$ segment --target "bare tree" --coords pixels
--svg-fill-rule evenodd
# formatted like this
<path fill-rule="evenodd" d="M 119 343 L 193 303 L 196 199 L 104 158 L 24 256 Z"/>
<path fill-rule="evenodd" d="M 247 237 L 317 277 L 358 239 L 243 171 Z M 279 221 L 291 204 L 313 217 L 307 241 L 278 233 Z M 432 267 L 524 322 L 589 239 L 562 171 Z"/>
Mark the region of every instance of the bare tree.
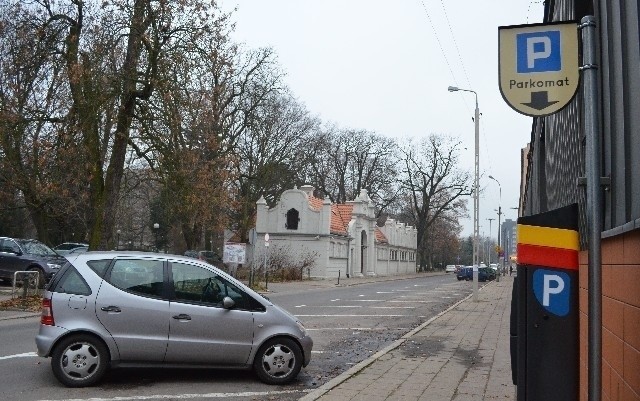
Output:
<path fill-rule="evenodd" d="M 237 158 L 234 166 L 237 171 L 234 186 L 237 196 L 237 200 L 232 211 L 233 219 L 240 237 L 246 240 L 249 229 L 254 225 L 253 218 L 255 214 L 256 202 L 263 195 L 269 204 L 274 204 L 280 193 L 296 184 L 301 184 L 301 173 L 310 158 L 310 150 L 308 146 L 311 136 L 318 128 L 318 120 L 310 115 L 306 108 L 288 93 L 284 91 L 280 94 L 272 94 L 256 109 L 252 117 L 249 128 L 239 139 L 237 150 Z"/>
<path fill-rule="evenodd" d="M 409 207 L 407 211 L 418 231 L 417 235 L 420 263 L 421 268 L 430 263 L 429 254 L 428 232 L 437 220 L 443 217 L 456 220 L 466 212 L 466 202 L 462 197 L 470 194 L 469 173 L 458 169 L 458 149 L 460 144 L 442 136 L 432 135 L 427 138 L 417 141 L 409 141 L 401 147 L 402 174 L 400 180 L 402 188 L 406 192 Z"/>
<path fill-rule="evenodd" d="M 362 189 L 366 189 L 377 207 L 378 213 L 382 213 L 389 205 L 395 201 L 398 195 L 396 160 L 395 150 L 397 146 L 393 140 L 364 130 L 340 130 L 335 127 L 329 127 L 317 135 L 311 144 L 314 156 L 309 166 L 307 175 L 310 181 L 317 187 L 319 191 L 328 196 L 332 202 L 343 203 L 356 197 Z"/>

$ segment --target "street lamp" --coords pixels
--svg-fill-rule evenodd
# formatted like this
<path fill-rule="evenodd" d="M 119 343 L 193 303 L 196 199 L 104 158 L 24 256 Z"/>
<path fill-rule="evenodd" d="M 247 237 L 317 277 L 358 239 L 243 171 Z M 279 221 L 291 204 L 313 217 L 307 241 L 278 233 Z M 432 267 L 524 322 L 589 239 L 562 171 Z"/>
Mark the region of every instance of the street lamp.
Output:
<path fill-rule="evenodd" d="M 490 224 L 489 237 L 489 248 L 491 245 L 492 225 L 492 221 L 496 219 L 493 218 L 487 218 Z M 491 252 L 488 253 L 489 257 L 489 266 L 491 263 Z"/>
<path fill-rule="evenodd" d="M 159 223 L 154 223 L 153 225 L 155 236 L 155 251 L 158 252 L 159 250 L 158 239 L 158 235 L 159 227 L 160 227 Z"/>
<path fill-rule="evenodd" d="M 490 175 L 488 177 L 496 182 L 499 186 L 499 198 L 498 219 L 498 246 L 500 250 L 502 250 L 502 246 L 500 234 L 501 234 L 501 213 L 502 215 L 501 208 L 501 187 L 500 183 L 497 179 Z M 500 261 L 500 256 L 498 252 L 499 267 L 497 276 L 497 281 L 500 281 L 500 278 L 504 264 L 504 255 L 502 261 Z"/>
<path fill-rule="evenodd" d="M 116 250 L 119 250 L 120 238 L 121 231 L 119 228 L 117 231 L 117 243 Z"/>
<path fill-rule="evenodd" d="M 477 92 L 467 89 L 463 89 L 449 85 L 448 92 L 454 92 L 459 91 L 470 92 L 475 95 L 475 116 L 474 120 L 475 126 L 475 169 L 473 190 L 474 200 L 474 223 L 473 246 L 473 266 L 479 266 L 478 254 L 479 228 L 479 127 L 480 113 L 478 105 L 478 99 Z M 474 289 L 474 301 L 478 302 L 477 285 L 478 287 L 477 271 L 475 271 L 473 275 Z"/>

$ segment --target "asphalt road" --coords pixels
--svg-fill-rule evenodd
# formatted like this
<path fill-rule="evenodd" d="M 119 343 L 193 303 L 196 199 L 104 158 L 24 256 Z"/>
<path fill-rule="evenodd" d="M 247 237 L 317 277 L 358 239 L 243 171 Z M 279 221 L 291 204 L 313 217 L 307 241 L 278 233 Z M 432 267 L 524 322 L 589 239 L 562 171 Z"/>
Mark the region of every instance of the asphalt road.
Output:
<path fill-rule="evenodd" d="M 39 318 L 0 321 L 0 399 L 21 401 L 48 400 L 131 400 L 174 399 L 204 400 L 219 399 L 248 400 L 295 400 L 373 354 L 423 322 L 469 294 L 472 290 L 469 282 L 458 282 L 452 274 L 405 280 L 388 281 L 354 286 L 305 289 L 279 286 L 278 292 L 269 294 L 270 300 L 284 307 L 303 321 L 315 341 L 311 364 L 301 372 L 297 380 L 286 386 L 269 386 L 259 382 L 252 372 L 246 371 L 155 369 L 119 369 L 110 371 L 102 382 L 96 387 L 80 389 L 68 389 L 59 384 L 52 375 L 49 360 L 35 356 L 34 338 L 38 330 Z"/>

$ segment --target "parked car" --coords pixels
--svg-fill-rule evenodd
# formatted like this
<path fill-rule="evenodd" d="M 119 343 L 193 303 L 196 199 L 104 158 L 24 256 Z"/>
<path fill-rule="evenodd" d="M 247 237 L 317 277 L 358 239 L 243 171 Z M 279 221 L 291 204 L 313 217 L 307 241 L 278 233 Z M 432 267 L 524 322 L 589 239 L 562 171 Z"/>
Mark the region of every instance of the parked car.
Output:
<path fill-rule="evenodd" d="M 88 248 L 90 246 L 87 244 L 83 243 L 65 242 L 53 248 L 53 250 L 57 252 L 58 254 L 63 256 L 68 253 L 75 249 L 79 248 L 84 247 Z"/>
<path fill-rule="evenodd" d="M 15 271 L 33 271 L 38 272 L 38 281 L 40 288 L 44 286 L 67 260 L 46 245 L 34 239 L 22 239 L 16 238 L 0 237 L 0 279 L 13 280 Z"/>
<path fill-rule="evenodd" d="M 459 269 L 456 275 L 458 281 L 463 280 L 468 280 L 472 279 L 472 275 L 473 269 L 472 271 L 472 266 L 464 266 Z"/>
<path fill-rule="evenodd" d="M 455 273 L 456 271 L 456 266 L 454 265 L 447 265 L 445 268 L 445 272 L 448 273 Z"/>
<path fill-rule="evenodd" d="M 489 267 L 484 266 L 486 267 L 480 267 L 478 270 L 478 281 L 482 281 L 481 282 L 494 280 L 496 277 L 496 271 Z"/>
<path fill-rule="evenodd" d="M 269 384 L 284 384 L 293 380 L 310 361 L 313 342 L 298 319 L 214 266 L 189 257 L 141 252 L 83 252 L 64 266 L 49 284 L 43 296 L 41 324 L 36 340 L 39 357 L 50 357 L 53 374 L 63 384 L 70 387 L 90 386 L 98 382 L 109 367 L 209 367 L 252 368 L 260 379 Z"/>

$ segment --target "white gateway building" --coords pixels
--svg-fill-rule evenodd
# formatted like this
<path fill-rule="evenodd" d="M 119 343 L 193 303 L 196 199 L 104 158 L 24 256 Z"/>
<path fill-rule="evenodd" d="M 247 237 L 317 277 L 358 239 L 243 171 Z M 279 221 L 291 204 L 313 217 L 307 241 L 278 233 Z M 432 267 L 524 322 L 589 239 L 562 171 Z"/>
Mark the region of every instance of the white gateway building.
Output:
<path fill-rule="evenodd" d="M 389 218 L 382 227 L 377 226 L 373 203 L 369 197 L 366 190 L 362 190 L 357 198 L 344 204 L 332 204 L 326 197 L 324 200 L 313 196 L 314 187 L 306 185 L 299 189 L 295 188 L 283 192 L 279 201 L 275 207 L 269 208 L 263 196 L 257 203 L 256 231 L 258 240 L 256 248 L 265 250 L 265 234 L 269 234 L 269 246 L 273 249 L 278 247 L 287 248 L 299 255 L 313 255 L 315 262 L 313 268 L 308 272 L 311 276 L 320 278 L 386 275 L 392 275 L 416 272 L 417 229 Z"/>

